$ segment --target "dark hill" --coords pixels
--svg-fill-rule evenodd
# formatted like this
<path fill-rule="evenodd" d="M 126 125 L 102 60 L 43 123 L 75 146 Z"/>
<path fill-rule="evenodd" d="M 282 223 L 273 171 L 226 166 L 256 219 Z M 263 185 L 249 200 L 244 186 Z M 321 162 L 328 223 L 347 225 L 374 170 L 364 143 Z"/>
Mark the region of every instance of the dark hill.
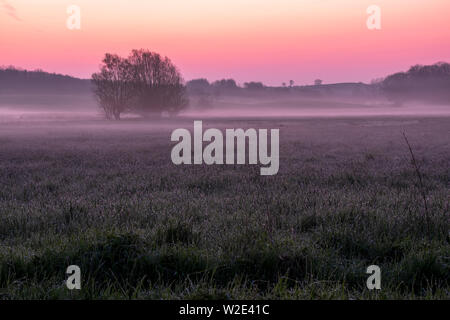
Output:
<path fill-rule="evenodd" d="M 91 84 L 90 80 L 84 79 L 80 79 L 65 75 L 44 72 L 40 70 L 30 71 L 18 69 L 11 67 L 6 68 L 0 68 L 0 94 L 90 94 L 91 90 Z"/>

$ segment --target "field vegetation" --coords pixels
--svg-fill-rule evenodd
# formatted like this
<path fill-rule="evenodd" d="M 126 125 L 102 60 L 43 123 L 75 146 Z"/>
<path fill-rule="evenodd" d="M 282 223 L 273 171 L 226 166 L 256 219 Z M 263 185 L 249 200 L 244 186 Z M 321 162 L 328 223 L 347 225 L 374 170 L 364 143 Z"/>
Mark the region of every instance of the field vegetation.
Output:
<path fill-rule="evenodd" d="M 1 123 L 0 131 L 0 299 L 131 299 L 448 299 L 450 270 L 449 221 L 450 152 L 448 136 L 449 117 L 381 117 L 368 117 L 284 119 L 211 119 L 203 121 L 204 127 L 225 128 L 280 128 L 280 170 L 276 176 L 260 176 L 259 165 L 174 166 L 170 159 L 170 133 L 177 128 L 193 128 L 191 119 L 153 121 L 131 119 L 115 122 L 99 121 L 18 121 Z M 72 263 L 81 267 L 83 289 L 70 291 L 65 286 L 65 269 Z M 382 290 L 370 291 L 366 288 L 366 268 L 373 264 L 380 265 L 382 273 Z M 403 132 L 407 136 L 422 178 L 420 183 Z"/>

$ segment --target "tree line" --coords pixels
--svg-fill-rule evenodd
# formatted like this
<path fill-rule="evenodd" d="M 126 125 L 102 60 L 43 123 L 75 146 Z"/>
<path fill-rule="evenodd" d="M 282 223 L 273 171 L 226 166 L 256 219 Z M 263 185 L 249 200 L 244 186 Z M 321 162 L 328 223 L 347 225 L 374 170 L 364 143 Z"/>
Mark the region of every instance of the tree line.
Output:
<path fill-rule="evenodd" d="M 393 74 L 381 80 L 376 83 L 387 98 L 397 104 L 401 104 L 410 101 L 415 101 L 435 103 L 441 103 L 450 104 L 450 63 L 440 62 L 432 65 L 417 65 L 413 66 L 406 72 L 401 72 Z"/>
<path fill-rule="evenodd" d="M 189 96 L 197 107 L 211 107 L 218 96 L 250 96 L 257 95 L 261 97 L 279 95 L 294 94 L 300 97 L 330 97 L 349 92 L 355 97 L 385 98 L 397 104 L 413 101 L 429 103 L 450 104 L 450 63 L 441 62 L 431 65 L 415 65 L 405 72 L 399 72 L 377 80 L 368 85 L 360 83 L 322 84 L 322 80 L 316 80 L 313 86 L 294 86 L 292 81 L 287 85 L 276 87 L 268 86 L 256 81 L 244 83 L 242 87 L 233 79 L 224 79 L 211 82 L 204 78 L 191 80 L 185 83 L 179 71 L 169 58 L 148 50 L 132 50 L 127 58 L 109 53 L 105 54 L 98 72 L 93 74 L 91 79 L 79 79 L 64 75 L 48 73 L 41 70 L 28 71 L 12 67 L 0 67 L 0 94 L 19 94 L 24 96 L 28 94 L 64 94 L 89 95 L 93 91 L 99 106 L 108 119 L 119 119 L 123 113 L 128 112 L 147 117 L 160 117 L 164 112 L 172 117 L 188 106 Z"/>
<path fill-rule="evenodd" d="M 65 75 L 45 72 L 41 70 L 26 70 L 14 67 L 15 66 L 7 66 L 3 67 L 0 67 L 0 93 L 8 93 L 25 95 L 28 94 L 52 94 L 56 92 L 60 94 L 86 94 L 91 92 L 91 85 L 90 80 L 80 79 Z"/>

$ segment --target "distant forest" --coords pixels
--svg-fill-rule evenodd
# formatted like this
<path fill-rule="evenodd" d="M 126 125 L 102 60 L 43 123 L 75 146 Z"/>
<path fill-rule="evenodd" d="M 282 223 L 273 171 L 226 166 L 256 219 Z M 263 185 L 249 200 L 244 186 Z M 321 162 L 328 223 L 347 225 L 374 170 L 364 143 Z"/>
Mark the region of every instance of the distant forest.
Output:
<path fill-rule="evenodd" d="M 252 82 L 244 83 L 243 87 L 238 86 L 233 79 L 226 79 L 217 81 L 210 83 L 205 79 L 196 79 L 187 82 L 188 91 L 191 95 L 200 97 L 199 100 L 208 103 L 210 97 L 224 95 L 241 95 L 261 93 L 280 94 L 287 93 L 310 97 L 336 97 L 361 98 L 384 98 L 396 104 L 413 101 L 450 104 L 450 63 L 441 62 L 431 65 L 415 65 L 405 72 L 401 72 L 390 75 L 385 78 L 372 81 L 370 84 L 358 83 L 349 83 L 323 84 L 322 80 L 316 80 L 314 85 L 306 86 L 294 86 L 291 80 L 289 86 L 285 85 L 278 87 L 265 86 L 262 82 Z"/>
<path fill-rule="evenodd" d="M 358 83 L 323 84 L 322 80 L 316 80 L 314 85 L 306 86 L 296 86 L 291 80 L 288 85 L 284 84 L 280 86 L 267 86 L 260 82 L 249 82 L 239 85 L 232 79 L 224 79 L 212 82 L 205 79 L 195 79 L 186 82 L 187 92 L 196 105 L 205 106 L 211 105 L 213 101 L 221 96 L 265 96 L 290 95 L 321 98 L 336 97 L 359 98 L 383 98 L 398 104 L 411 101 L 417 101 L 450 104 L 450 63 L 441 62 L 431 65 L 418 65 L 411 67 L 408 71 L 396 73 L 368 84 Z M 30 71 L 9 67 L 2 67 L 0 71 L 0 94 L 77 94 L 92 95 L 92 84 L 90 79 L 79 79 L 71 76 L 49 73 L 40 70 Z"/>
<path fill-rule="evenodd" d="M 450 104 L 450 63 L 441 62 L 435 64 L 426 66 L 418 65 L 412 67 L 406 72 L 402 72 L 391 75 L 387 77 L 378 84 L 388 99 L 397 103 L 402 103 L 406 101 L 420 101 L 429 102 Z"/>
<path fill-rule="evenodd" d="M 0 94 L 10 93 L 13 94 L 63 94 L 91 94 L 91 81 L 88 79 L 80 79 L 66 75 L 45 72 L 41 70 L 28 71 L 12 67 L 2 67 L 0 70 Z"/>

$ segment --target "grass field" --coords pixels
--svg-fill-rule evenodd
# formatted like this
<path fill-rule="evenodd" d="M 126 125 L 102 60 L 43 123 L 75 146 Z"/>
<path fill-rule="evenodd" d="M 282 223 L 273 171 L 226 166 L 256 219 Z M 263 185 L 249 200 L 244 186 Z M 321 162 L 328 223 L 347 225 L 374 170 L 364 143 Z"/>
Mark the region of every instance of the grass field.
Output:
<path fill-rule="evenodd" d="M 252 120 L 238 119 L 203 120 L 204 127 L 227 128 L 280 128 L 280 170 L 276 176 L 261 176 L 257 166 L 174 166 L 170 159 L 170 133 L 176 128 L 192 128 L 193 120 L 149 122 L 134 120 L 117 122 L 91 121 L 19 121 L 1 123 L 0 131 L 0 299 L 106 299 L 111 298 L 168 299 L 395 299 L 449 298 L 450 256 L 449 220 L 450 152 L 449 129 L 450 117 L 437 117 L 347 117 L 349 118 L 269 119 Z M 66 269 L 71 263 L 81 267 L 83 289 L 71 291 L 65 287 Z M 382 290 L 370 291 L 366 288 L 366 268 L 374 263 L 382 270 Z M 402 131 L 406 133 L 423 177 L 421 187 Z"/>

